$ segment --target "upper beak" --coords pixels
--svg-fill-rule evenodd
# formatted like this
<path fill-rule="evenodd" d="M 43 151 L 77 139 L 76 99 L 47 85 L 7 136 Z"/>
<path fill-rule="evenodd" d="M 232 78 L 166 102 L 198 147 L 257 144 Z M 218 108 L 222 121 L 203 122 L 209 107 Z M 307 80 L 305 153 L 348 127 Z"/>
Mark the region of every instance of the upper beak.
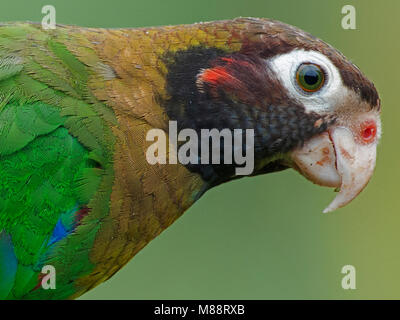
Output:
<path fill-rule="evenodd" d="M 308 179 L 317 184 L 330 187 L 338 188 L 339 192 L 336 197 L 331 203 L 323 212 L 330 212 L 344 206 L 350 202 L 362 191 L 369 181 L 372 175 L 375 166 L 376 158 L 376 149 L 377 143 L 363 144 L 356 141 L 350 129 L 343 127 L 336 127 L 326 132 L 325 132 L 311 139 L 300 148 L 293 151 L 292 155 L 293 167 Z"/>

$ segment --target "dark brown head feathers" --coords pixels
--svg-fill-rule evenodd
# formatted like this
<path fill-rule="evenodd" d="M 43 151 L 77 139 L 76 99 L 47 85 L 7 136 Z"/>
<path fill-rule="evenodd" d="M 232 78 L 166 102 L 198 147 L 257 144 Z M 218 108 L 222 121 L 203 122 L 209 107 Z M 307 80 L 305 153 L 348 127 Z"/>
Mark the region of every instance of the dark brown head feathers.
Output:
<path fill-rule="evenodd" d="M 341 75 L 344 84 L 350 89 L 359 94 L 362 100 L 367 102 L 373 107 L 380 107 L 379 97 L 374 85 L 362 73 L 357 66 L 352 63 L 337 50 L 328 44 L 306 32 L 302 30 L 275 20 L 250 18 L 239 18 L 234 21 L 246 24 L 248 28 L 243 28 L 242 34 L 243 38 L 243 44 L 240 53 L 257 55 L 262 58 L 267 59 L 277 55 L 287 53 L 295 49 L 312 50 L 318 51 L 328 57 L 338 69 Z"/>

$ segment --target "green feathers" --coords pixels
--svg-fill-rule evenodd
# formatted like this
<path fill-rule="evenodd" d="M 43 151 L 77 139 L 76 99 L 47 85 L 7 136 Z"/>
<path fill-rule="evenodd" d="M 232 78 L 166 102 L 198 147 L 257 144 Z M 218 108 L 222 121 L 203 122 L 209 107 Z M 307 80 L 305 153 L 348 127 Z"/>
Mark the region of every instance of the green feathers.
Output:
<path fill-rule="evenodd" d="M 79 197 L 76 191 L 76 186 L 83 177 L 83 169 L 88 167 L 87 151 L 71 136 L 65 128 L 59 128 L 53 132 L 36 139 L 20 151 L 7 156 L 3 156 L 0 163 L 0 173 L 3 178 L 0 182 L 1 206 L 0 226 L 10 234 L 18 262 L 17 272 L 15 285 L 17 289 L 30 278 L 34 277 L 32 285 L 37 285 L 38 273 L 41 269 L 42 255 L 46 253 L 46 244 L 49 240 L 61 214 L 68 211 L 79 203 Z M 35 274 L 27 274 L 26 269 L 33 272 Z"/>
<path fill-rule="evenodd" d="M 148 129 L 165 128 L 169 118 L 161 100 L 170 94 L 166 91 L 168 69 L 164 57 L 170 53 L 200 45 L 224 49 L 230 52 L 240 47 L 239 42 L 224 32 L 225 24 L 200 25 L 145 29 L 93 29 L 59 25 L 55 30 L 43 30 L 39 24 L 17 23 L 0 25 L 0 244 L 0 279 L 1 297 L 12 299 L 60 299 L 76 297 L 111 277 L 150 241 L 182 215 L 205 190 L 205 184 L 200 175 L 179 164 L 168 166 L 150 165 L 146 159 L 146 150 L 150 143 L 146 139 Z M 57 274 L 56 290 L 44 290 L 41 286 L 41 267 L 52 264 Z"/>
<path fill-rule="evenodd" d="M 76 292 L 75 283 L 71 281 L 89 273 L 93 268 L 90 258 L 90 249 L 100 225 L 100 220 L 108 214 L 113 172 L 112 162 L 114 139 L 110 126 L 118 124 L 111 110 L 91 94 L 87 87 L 90 70 L 72 54 L 62 42 L 63 34 L 58 37 L 30 24 L 0 26 L 0 248 L 0 298 L 67 298 Z M 57 291 L 40 289 L 41 268 L 48 263 L 57 269 Z"/>
<path fill-rule="evenodd" d="M 20 105 L 15 102 L 10 102 L 0 110 L 0 123 L 2 124 L 0 128 L 0 155 L 8 155 L 24 147 L 38 136 L 50 133 L 63 124 L 65 120 L 60 117 L 58 110 L 51 106 L 39 103 Z"/>

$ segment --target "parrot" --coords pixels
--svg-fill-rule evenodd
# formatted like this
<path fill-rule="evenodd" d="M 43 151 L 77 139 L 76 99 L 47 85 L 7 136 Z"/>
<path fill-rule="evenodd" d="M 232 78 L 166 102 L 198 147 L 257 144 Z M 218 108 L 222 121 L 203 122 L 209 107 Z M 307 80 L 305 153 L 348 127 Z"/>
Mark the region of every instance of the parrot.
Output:
<path fill-rule="evenodd" d="M 264 18 L 238 18 L 234 19 L 173 26 L 107 29 L 60 25 L 50 30 L 35 22 L 0 23 L 0 299 L 75 299 L 110 278 L 151 241 L 175 221 L 208 190 L 235 179 L 293 169 L 315 184 L 336 189 L 336 197 L 324 212 L 333 211 L 348 204 L 365 188 L 375 169 L 377 147 L 381 134 L 381 102 L 374 84 L 349 60 L 335 48 L 301 29 L 278 21 Z M 203 129 L 229 130 L 252 130 L 254 162 L 252 173 L 241 175 L 235 169 L 242 164 L 236 158 L 225 163 L 168 161 L 152 163 L 146 155 L 154 140 L 148 139 L 148 133 L 156 128 L 171 138 L 170 121 L 175 121 L 179 133 L 188 128 L 200 135 Z M 55 287 L 45 287 L 49 273 L 44 272 L 50 265 L 55 271 Z M 181 140 L 176 146 L 168 146 L 167 160 L 184 145 Z M 223 152 L 226 143 L 217 150 Z"/>

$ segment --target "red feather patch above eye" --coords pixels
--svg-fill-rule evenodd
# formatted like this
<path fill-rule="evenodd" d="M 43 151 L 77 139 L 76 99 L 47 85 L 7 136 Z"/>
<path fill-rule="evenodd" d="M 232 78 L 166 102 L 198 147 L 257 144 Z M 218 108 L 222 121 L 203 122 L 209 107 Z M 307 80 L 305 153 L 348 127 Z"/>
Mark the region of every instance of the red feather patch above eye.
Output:
<path fill-rule="evenodd" d="M 232 77 L 227 71 L 224 67 L 214 67 L 216 68 L 207 69 L 202 72 L 199 77 L 201 81 L 216 85 L 217 84 L 225 82 L 231 80 Z"/>
<path fill-rule="evenodd" d="M 219 59 L 215 62 L 213 67 L 206 69 L 202 70 L 197 77 L 197 82 L 199 89 L 203 91 L 203 84 L 207 84 L 211 88 L 212 94 L 217 95 L 216 88 L 221 89 L 228 92 L 232 92 L 236 93 L 242 91 L 246 89 L 246 87 L 239 78 L 239 77 L 236 71 L 237 67 L 240 66 L 240 61 L 233 58 L 228 57 L 224 57 Z"/>
<path fill-rule="evenodd" d="M 221 57 L 214 60 L 209 68 L 201 70 L 197 77 L 197 86 L 200 92 L 209 92 L 213 98 L 219 99 L 221 92 L 227 93 L 230 97 L 234 97 L 244 103 L 251 104 L 261 104 L 265 98 L 267 93 L 267 86 L 275 84 L 270 79 L 265 66 L 261 60 L 257 58 L 241 54 L 234 54 L 231 56 Z"/>
<path fill-rule="evenodd" d="M 224 57 L 222 58 L 221 59 L 221 60 L 229 63 L 231 63 L 235 60 L 232 58 Z"/>
<path fill-rule="evenodd" d="M 222 57 L 218 62 L 224 64 L 203 70 L 199 75 L 198 78 L 200 81 L 215 85 L 220 84 L 227 83 L 238 86 L 242 82 L 232 74 L 237 67 L 244 68 L 250 68 L 251 64 L 246 61 L 237 60 L 233 58 L 227 57 Z"/>

